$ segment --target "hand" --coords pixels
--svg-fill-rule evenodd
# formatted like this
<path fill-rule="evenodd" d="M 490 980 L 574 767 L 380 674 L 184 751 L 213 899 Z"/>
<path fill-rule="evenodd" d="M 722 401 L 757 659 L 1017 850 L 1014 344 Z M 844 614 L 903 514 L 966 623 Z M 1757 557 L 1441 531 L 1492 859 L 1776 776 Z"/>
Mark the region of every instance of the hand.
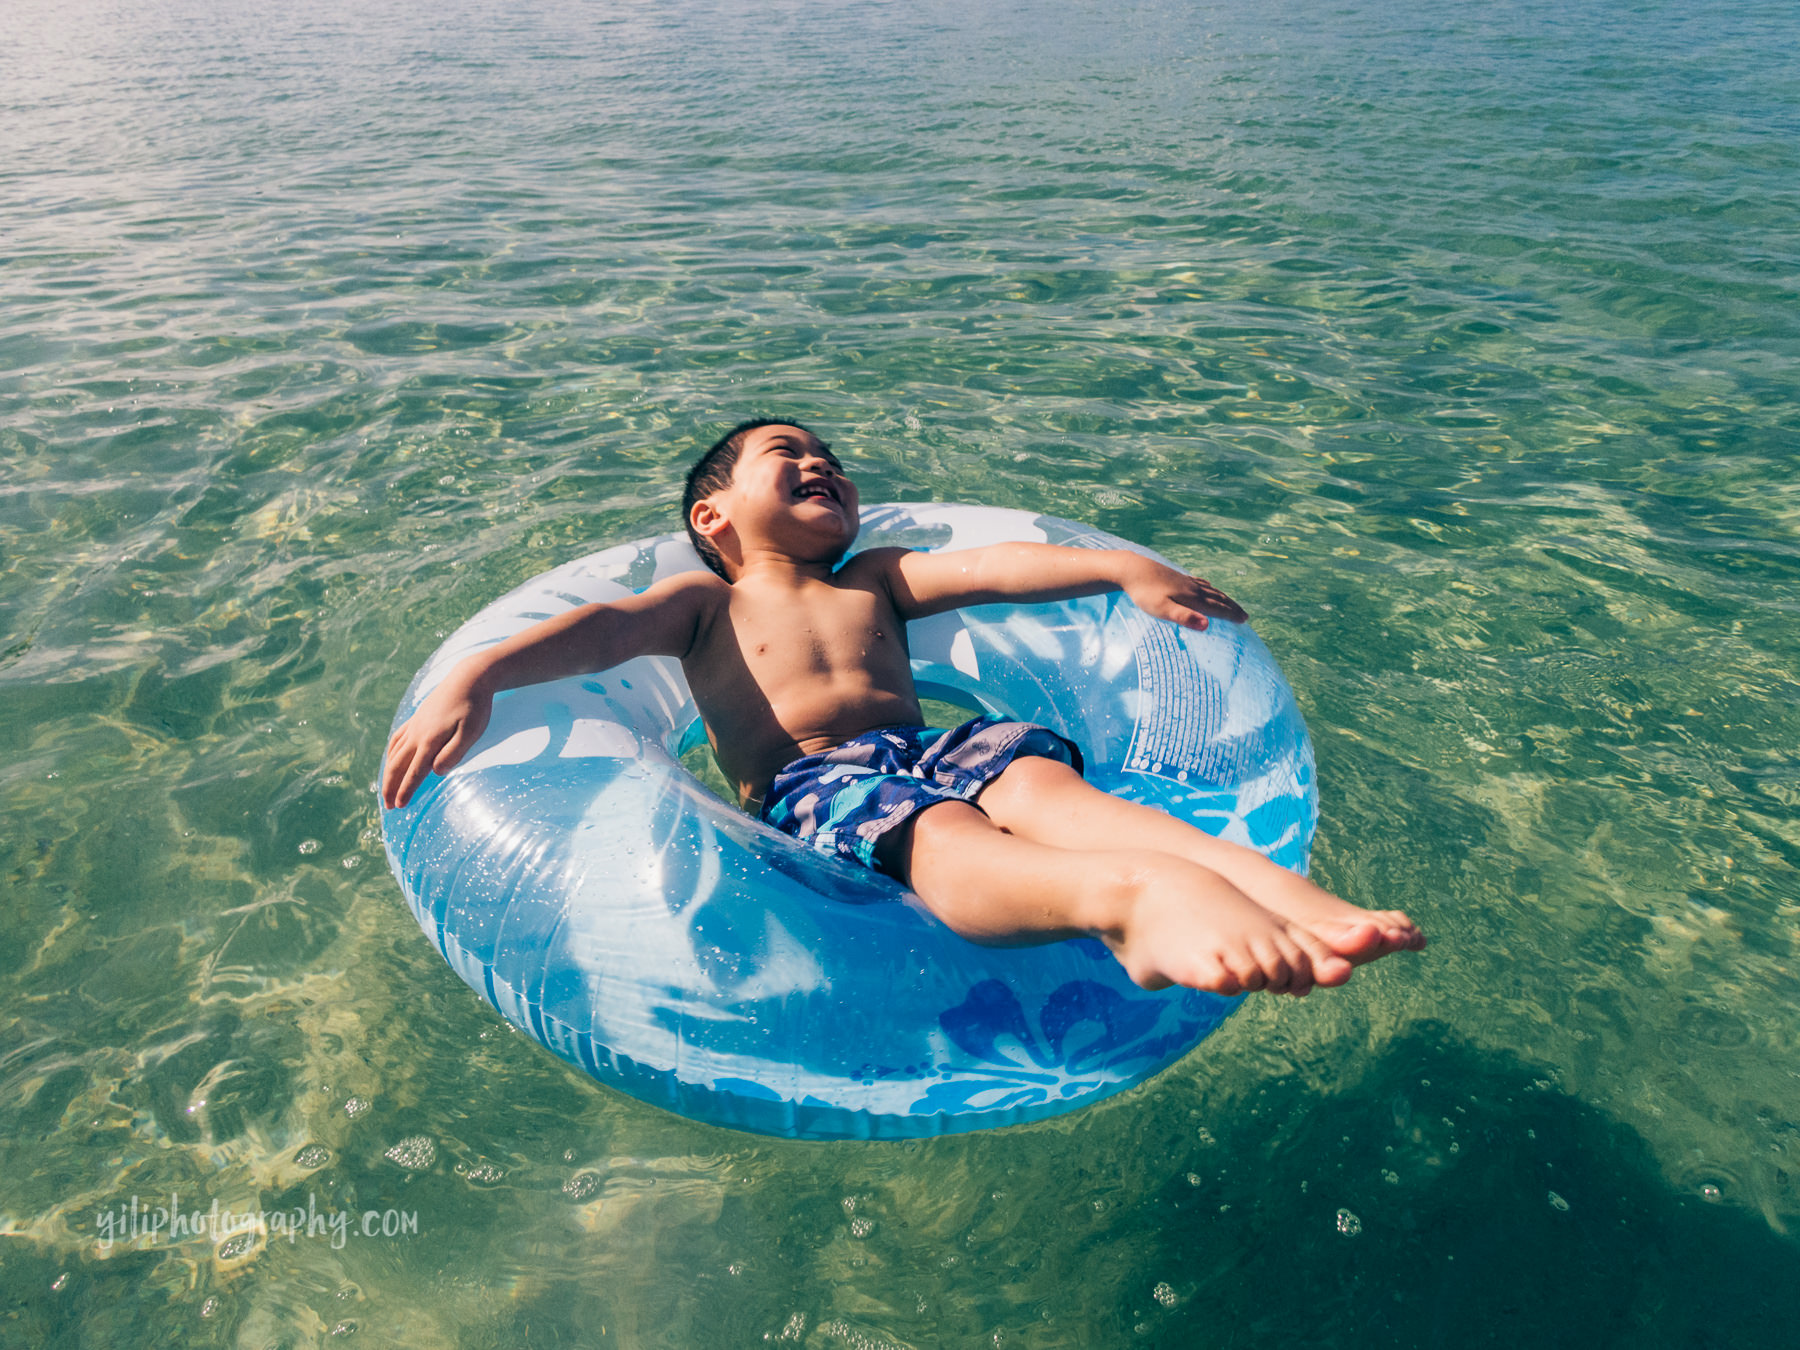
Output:
<path fill-rule="evenodd" d="M 1208 627 L 1208 615 L 1242 623 L 1247 617 L 1245 611 L 1233 600 L 1207 582 L 1145 558 L 1141 571 L 1136 571 L 1123 589 L 1144 613 L 1199 631 Z"/>
<path fill-rule="evenodd" d="M 463 757 L 489 724 L 493 695 L 454 669 L 389 740 L 381 783 L 381 799 L 385 808 L 396 809 L 408 804 L 419 782 L 430 772 L 447 774 Z"/>

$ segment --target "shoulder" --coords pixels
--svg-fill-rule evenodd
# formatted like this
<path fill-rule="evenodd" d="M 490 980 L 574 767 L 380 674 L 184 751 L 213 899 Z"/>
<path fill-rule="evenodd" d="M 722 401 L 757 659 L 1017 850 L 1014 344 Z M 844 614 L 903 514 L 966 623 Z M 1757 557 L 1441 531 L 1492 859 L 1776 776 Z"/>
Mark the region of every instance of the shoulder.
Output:
<path fill-rule="evenodd" d="M 729 584 L 711 572 L 687 572 L 658 581 L 641 592 L 612 603 L 609 607 L 643 629 L 650 651 L 685 658 L 724 609 L 731 590 Z"/>
<path fill-rule="evenodd" d="M 962 605 L 969 599 L 971 567 L 980 550 L 962 550 L 951 553 L 892 547 L 866 550 L 841 571 L 847 584 L 859 584 L 884 594 L 902 620 L 910 621 Z M 863 570 L 854 578 L 846 574 L 858 564 Z"/>
<path fill-rule="evenodd" d="M 698 631 L 729 608 L 732 584 L 708 570 L 683 573 L 658 584 L 669 586 L 669 601 L 693 617 Z"/>
<path fill-rule="evenodd" d="M 905 548 L 892 546 L 868 549 L 856 554 L 839 569 L 837 575 L 844 580 L 891 576 L 902 560 L 913 551 Z"/>
<path fill-rule="evenodd" d="M 710 571 L 686 572 L 658 581 L 621 603 L 630 607 L 645 609 L 668 608 L 697 613 L 705 611 L 729 596 L 730 584 Z"/>
<path fill-rule="evenodd" d="M 857 554 L 842 566 L 835 575 L 837 585 L 871 590 L 891 597 L 904 560 L 910 557 L 913 551 L 902 547 L 881 547 L 865 550 Z"/>

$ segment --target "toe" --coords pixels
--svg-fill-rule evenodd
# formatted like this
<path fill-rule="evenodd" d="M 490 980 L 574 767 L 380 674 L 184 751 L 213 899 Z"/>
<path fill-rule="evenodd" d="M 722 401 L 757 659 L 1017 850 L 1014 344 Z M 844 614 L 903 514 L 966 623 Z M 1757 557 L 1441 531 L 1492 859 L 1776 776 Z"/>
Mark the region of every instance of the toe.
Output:
<path fill-rule="evenodd" d="M 1371 960 L 1388 950 L 1381 926 L 1373 921 L 1356 921 L 1347 923 L 1322 935 L 1333 952 L 1355 964 Z"/>
<path fill-rule="evenodd" d="M 1350 977 L 1354 969 L 1352 961 L 1341 955 L 1315 934 L 1306 929 L 1290 929 L 1290 935 L 1305 953 L 1309 960 L 1313 982 L 1322 987 L 1334 987 L 1344 984 Z"/>

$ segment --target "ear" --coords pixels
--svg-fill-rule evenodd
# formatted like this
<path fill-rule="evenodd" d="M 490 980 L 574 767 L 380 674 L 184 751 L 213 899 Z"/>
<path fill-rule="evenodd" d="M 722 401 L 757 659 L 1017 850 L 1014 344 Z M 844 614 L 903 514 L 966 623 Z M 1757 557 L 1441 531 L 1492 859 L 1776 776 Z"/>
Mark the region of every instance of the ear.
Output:
<path fill-rule="evenodd" d="M 695 503 L 690 514 L 690 520 L 695 530 L 703 537 L 710 540 L 716 540 L 730 525 L 728 518 L 716 503 L 714 498 L 709 497 Z"/>

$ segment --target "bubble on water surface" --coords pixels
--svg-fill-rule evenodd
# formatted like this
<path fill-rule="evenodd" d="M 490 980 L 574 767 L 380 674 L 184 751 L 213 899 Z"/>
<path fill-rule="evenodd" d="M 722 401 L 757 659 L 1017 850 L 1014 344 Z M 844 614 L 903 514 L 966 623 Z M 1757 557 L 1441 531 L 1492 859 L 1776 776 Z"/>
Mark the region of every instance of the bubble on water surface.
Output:
<path fill-rule="evenodd" d="M 352 1119 L 356 1119 L 367 1113 L 371 1108 L 371 1103 L 366 1099 L 353 1095 L 344 1102 L 343 1109 L 347 1116 Z"/>
<path fill-rule="evenodd" d="M 860 1238 L 866 1237 L 872 1230 L 874 1226 L 873 1220 L 865 1217 L 859 1217 L 852 1220 L 850 1230 L 853 1237 Z"/>
<path fill-rule="evenodd" d="M 1359 1235 L 1363 1230 L 1363 1225 L 1361 1219 L 1351 1211 L 1341 1207 L 1336 1213 L 1336 1228 L 1339 1233 L 1345 1236 L 1352 1237 Z"/>
<path fill-rule="evenodd" d="M 563 1185 L 562 1190 L 564 1195 L 577 1202 L 586 1202 L 600 1191 L 602 1183 L 600 1175 L 592 1172 L 580 1172 L 569 1178 Z"/>
<path fill-rule="evenodd" d="M 1552 1207 L 1560 1212 L 1567 1212 L 1571 1209 L 1569 1202 L 1556 1191 L 1552 1190 L 1547 1192 L 1547 1200 Z"/>
<path fill-rule="evenodd" d="M 778 1333 L 765 1333 L 764 1340 L 791 1341 L 800 1341 L 804 1335 L 806 1324 L 806 1315 L 802 1312 L 794 1312 Z"/>
<path fill-rule="evenodd" d="M 298 847 L 298 852 L 303 855 L 310 855 L 319 851 L 322 846 L 319 840 L 309 838 L 301 841 Z"/>
<path fill-rule="evenodd" d="M 1700 1196 L 1709 1202 L 1716 1203 L 1722 1199 L 1722 1189 L 1718 1184 L 1709 1182 L 1700 1187 Z"/>
<path fill-rule="evenodd" d="M 221 1260 L 230 1261 L 247 1255 L 256 1245 L 256 1235 L 252 1232 L 245 1232 L 231 1237 L 220 1243 L 217 1248 L 217 1255 Z"/>
<path fill-rule="evenodd" d="M 1172 1285 L 1165 1281 L 1155 1285 L 1152 1291 L 1152 1296 L 1158 1304 L 1164 1307 L 1172 1307 L 1179 1299 Z"/>
<path fill-rule="evenodd" d="M 295 1163 L 304 1168 L 315 1169 L 324 1165 L 330 1158 L 329 1150 L 320 1144 L 311 1144 L 301 1149 L 295 1156 Z"/>
<path fill-rule="evenodd" d="M 341 866 L 347 870 L 357 868 L 363 860 L 360 855 L 352 854 L 342 859 Z"/>
<path fill-rule="evenodd" d="M 387 1150 L 383 1156 L 409 1171 L 421 1171 L 427 1169 L 435 1162 L 437 1149 L 434 1141 L 427 1135 L 415 1135 L 403 1139 Z"/>
<path fill-rule="evenodd" d="M 217 1314 L 221 1306 L 221 1300 L 216 1296 L 209 1296 L 202 1304 L 199 1315 L 203 1318 L 211 1318 Z"/>

